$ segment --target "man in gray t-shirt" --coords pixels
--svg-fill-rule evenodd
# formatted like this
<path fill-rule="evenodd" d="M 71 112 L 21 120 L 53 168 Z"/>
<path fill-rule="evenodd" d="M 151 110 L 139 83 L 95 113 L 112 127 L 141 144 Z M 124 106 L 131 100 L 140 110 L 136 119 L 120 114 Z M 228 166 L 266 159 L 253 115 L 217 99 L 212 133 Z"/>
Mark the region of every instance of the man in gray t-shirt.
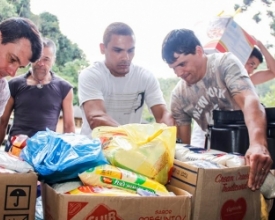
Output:
<path fill-rule="evenodd" d="M 248 185 L 252 190 L 259 189 L 268 173 L 272 164 L 272 160 L 267 148 L 266 131 L 266 118 L 265 111 L 260 102 L 253 85 L 245 69 L 238 59 L 232 53 L 206 55 L 199 41 L 192 31 L 187 29 L 172 30 L 164 40 L 162 48 L 162 57 L 174 71 L 182 79 L 173 90 L 171 102 L 171 111 L 178 127 L 178 137 L 185 143 L 190 144 L 191 132 L 191 118 L 195 119 L 202 129 L 205 130 L 207 125 L 212 119 L 212 110 L 217 109 L 227 110 L 240 109 L 243 111 L 246 125 L 248 129 L 250 141 L 250 146 L 245 155 L 246 163 L 251 167 L 249 177 Z"/>

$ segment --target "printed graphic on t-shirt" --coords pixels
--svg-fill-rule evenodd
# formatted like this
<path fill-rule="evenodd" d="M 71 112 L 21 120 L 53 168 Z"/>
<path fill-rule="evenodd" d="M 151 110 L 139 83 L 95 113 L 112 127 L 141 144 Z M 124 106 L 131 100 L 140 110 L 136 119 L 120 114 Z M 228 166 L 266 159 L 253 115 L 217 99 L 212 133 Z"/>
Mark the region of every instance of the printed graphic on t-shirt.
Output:
<path fill-rule="evenodd" d="M 108 111 L 115 113 L 122 113 L 125 115 L 131 114 L 132 113 L 136 113 L 144 104 L 145 92 L 136 92 L 138 93 L 126 94 L 112 94 L 105 99 L 105 104 Z"/>
<path fill-rule="evenodd" d="M 174 116 L 178 125 L 183 125 L 190 124 L 193 117 L 196 120 L 203 130 L 206 130 L 209 124 L 213 123 L 212 114 L 213 110 L 236 110 L 238 107 L 233 98 L 234 95 L 244 89 L 253 90 L 254 88 L 249 78 L 247 73 L 239 60 L 236 62 L 236 57 L 232 56 L 232 54 L 213 54 L 208 56 L 208 60 L 206 73 L 203 79 L 193 85 L 187 85 L 183 80 L 178 84 L 173 92 L 171 108 L 173 116 Z"/>

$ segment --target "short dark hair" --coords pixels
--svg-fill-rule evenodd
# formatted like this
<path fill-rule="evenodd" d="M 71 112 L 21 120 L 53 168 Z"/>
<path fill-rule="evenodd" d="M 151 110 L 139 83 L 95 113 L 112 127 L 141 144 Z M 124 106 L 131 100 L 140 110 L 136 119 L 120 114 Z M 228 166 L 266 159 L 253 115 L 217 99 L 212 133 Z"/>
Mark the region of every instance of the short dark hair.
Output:
<path fill-rule="evenodd" d="M 134 36 L 134 33 L 131 27 L 128 25 L 124 23 L 120 22 L 113 22 L 115 23 L 111 23 L 105 30 L 103 37 L 103 42 L 106 47 L 109 42 L 110 42 L 112 34 L 113 35 L 121 35 L 130 36 Z"/>
<path fill-rule="evenodd" d="M 263 61 L 263 56 L 259 49 L 255 47 L 254 47 L 250 55 L 250 58 L 254 56 L 255 57 L 259 60 L 260 63 L 264 62 Z"/>
<path fill-rule="evenodd" d="M 201 44 L 197 37 L 195 35 L 193 31 L 188 29 L 177 29 L 170 31 L 165 38 L 162 45 L 162 59 L 169 64 L 172 64 L 177 59 L 174 57 L 174 53 L 183 54 L 187 55 L 190 54 L 195 54 L 196 52 L 196 46 L 201 46 Z"/>
<path fill-rule="evenodd" d="M 51 39 L 47 38 L 43 38 L 43 47 L 46 48 L 44 47 L 49 47 L 53 49 L 54 56 L 56 56 L 56 52 L 57 48 L 56 50 L 56 44 Z"/>
<path fill-rule="evenodd" d="M 34 23 L 30 20 L 26 18 L 18 17 L 13 17 L 5 20 L 0 23 L 0 31 L 2 35 L 2 40 L 1 44 L 15 43 L 19 40 L 23 38 L 24 38 L 30 41 L 32 53 L 32 57 L 30 58 L 30 62 L 34 62 L 40 58 L 42 50 L 42 41 L 39 30 L 37 28 Z"/>

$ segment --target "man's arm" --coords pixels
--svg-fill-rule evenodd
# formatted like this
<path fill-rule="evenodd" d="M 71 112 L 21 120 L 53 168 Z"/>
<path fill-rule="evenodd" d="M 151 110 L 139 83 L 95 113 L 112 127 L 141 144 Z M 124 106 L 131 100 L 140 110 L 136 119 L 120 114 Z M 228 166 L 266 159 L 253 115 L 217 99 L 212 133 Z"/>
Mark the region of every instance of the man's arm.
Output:
<path fill-rule="evenodd" d="M 73 132 L 74 134 L 75 130 L 74 116 L 73 109 L 73 90 L 71 89 L 68 93 L 66 97 L 63 100 L 62 104 L 63 120 L 63 132 L 65 133 L 69 133 Z"/>
<path fill-rule="evenodd" d="M 11 97 L 10 97 L 7 103 L 3 114 L 0 119 L 0 143 L 2 144 L 4 140 L 6 133 L 7 126 L 10 118 L 10 116 L 12 112 L 14 103 L 14 99 Z"/>
<path fill-rule="evenodd" d="M 191 126 L 190 124 L 188 125 L 177 126 L 177 137 L 181 139 L 182 143 L 186 144 L 190 144 L 191 140 Z"/>
<path fill-rule="evenodd" d="M 103 73 L 100 72 L 103 71 L 96 68 L 91 68 L 83 70 L 79 75 L 78 82 L 78 93 L 80 105 L 82 106 L 88 123 L 91 129 L 93 129 L 99 126 L 119 126 L 119 123 L 112 118 L 107 113 L 103 99 L 104 96 L 102 91 L 104 86 L 103 87 L 102 81 L 106 78 L 101 77 Z"/>
<path fill-rule="evenodd" d="M 252 190 L 259 189 L 266 177 L 270 169 L 273 162 L 271 158 L 267 148 L 266 129 L 266 116 L 264 108 L 260 103 L 258 97 L 255 92 L 245 86 L 239 85 L 237 90 L 233 93 L 233 97 L 236 102 L 239 106 L 243 112 L 244 117 L 247 128 L 248 129 L 250 145 L 247 151 L 245 156 L 246 164 L 250 166 L 250 171 L 248 185 Z"/>
<path fill-rule="evenodd" d="M 169 112 L 164 104 L 160 104 L 158 105 L 153 105 L 155 106 L 151 107 L 151 110 L 157 123 L 163 123 L 169 126 L 171 126 L 175 125 L 174 119 L 173 119 L 171 114 Z"/>
<path fill-rule="evenodd" d="M 85 114 L 87 120 L 89 124 L 91 129 L 94 129 L 95 127 L 102 126 L 115 126 L 113 127 L 119 126 L 119 123 L 117 122 L 106 113 L 106 111 L 103 100 L 90 100 L 83 103 L 83 107 Z"/>
<path fill-rule="evenodd" d="M 274 57 L 273 57 L 262 43 L 261 41 L 257 40 L 256 39 L 256 44 L 260 50 L 263 55 L 265 59 L 266 63 L 268 69 L 264 70 L 260 70 L 251 75 L 251 79 L 254 85 L 257 85 L 263 83 L 272 79 L 275 78 L 275 61 Z"/>

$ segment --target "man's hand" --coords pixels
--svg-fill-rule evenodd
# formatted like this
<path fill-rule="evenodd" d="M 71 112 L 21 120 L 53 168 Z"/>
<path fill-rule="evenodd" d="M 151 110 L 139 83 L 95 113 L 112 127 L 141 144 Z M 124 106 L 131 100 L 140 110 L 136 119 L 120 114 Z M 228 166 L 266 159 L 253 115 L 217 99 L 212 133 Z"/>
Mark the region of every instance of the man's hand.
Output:
<path fill-rule="evenodd" d="M 157 123 L 163 123 L 167 125 L 168 126 L 174 126 L 175 124 L 174 118 L 172 117 L 171 113 L 169 113 L 165 105 L 164 104 L 160 104 L 152 107 L 151 108 L 153 114 Z"/>
<path fill-rule="evenodd" d="M 260 48 L 258 49 L 262 50 L 260 49 L 264 47 L 263 43 L 259 40 L 255 38 L 254 38 L 256 42 L 256 45 Z"/>
<path fill-rule="evenodd" d="M 246 165 L 250 166 L 250 170 L 248 183 L 248 187 L 252 189 L 253 191 L 260 188 L 270 170 L 271 166 L 273 162 L 269 153 L 266 147 L 265 146 L 257 145 L 252 145 L 254 146 L 250 146 L 246 153 L 245 157 Z"/>
<path fill-rule="evenodd" d="M 167 112 L 168 113 L 164 114 L 162 118 L 159 122 L 159 123 L 163 123 L 167 125 L 168 126 L 175 126 L 175 121 L 171 114 Z"/>

